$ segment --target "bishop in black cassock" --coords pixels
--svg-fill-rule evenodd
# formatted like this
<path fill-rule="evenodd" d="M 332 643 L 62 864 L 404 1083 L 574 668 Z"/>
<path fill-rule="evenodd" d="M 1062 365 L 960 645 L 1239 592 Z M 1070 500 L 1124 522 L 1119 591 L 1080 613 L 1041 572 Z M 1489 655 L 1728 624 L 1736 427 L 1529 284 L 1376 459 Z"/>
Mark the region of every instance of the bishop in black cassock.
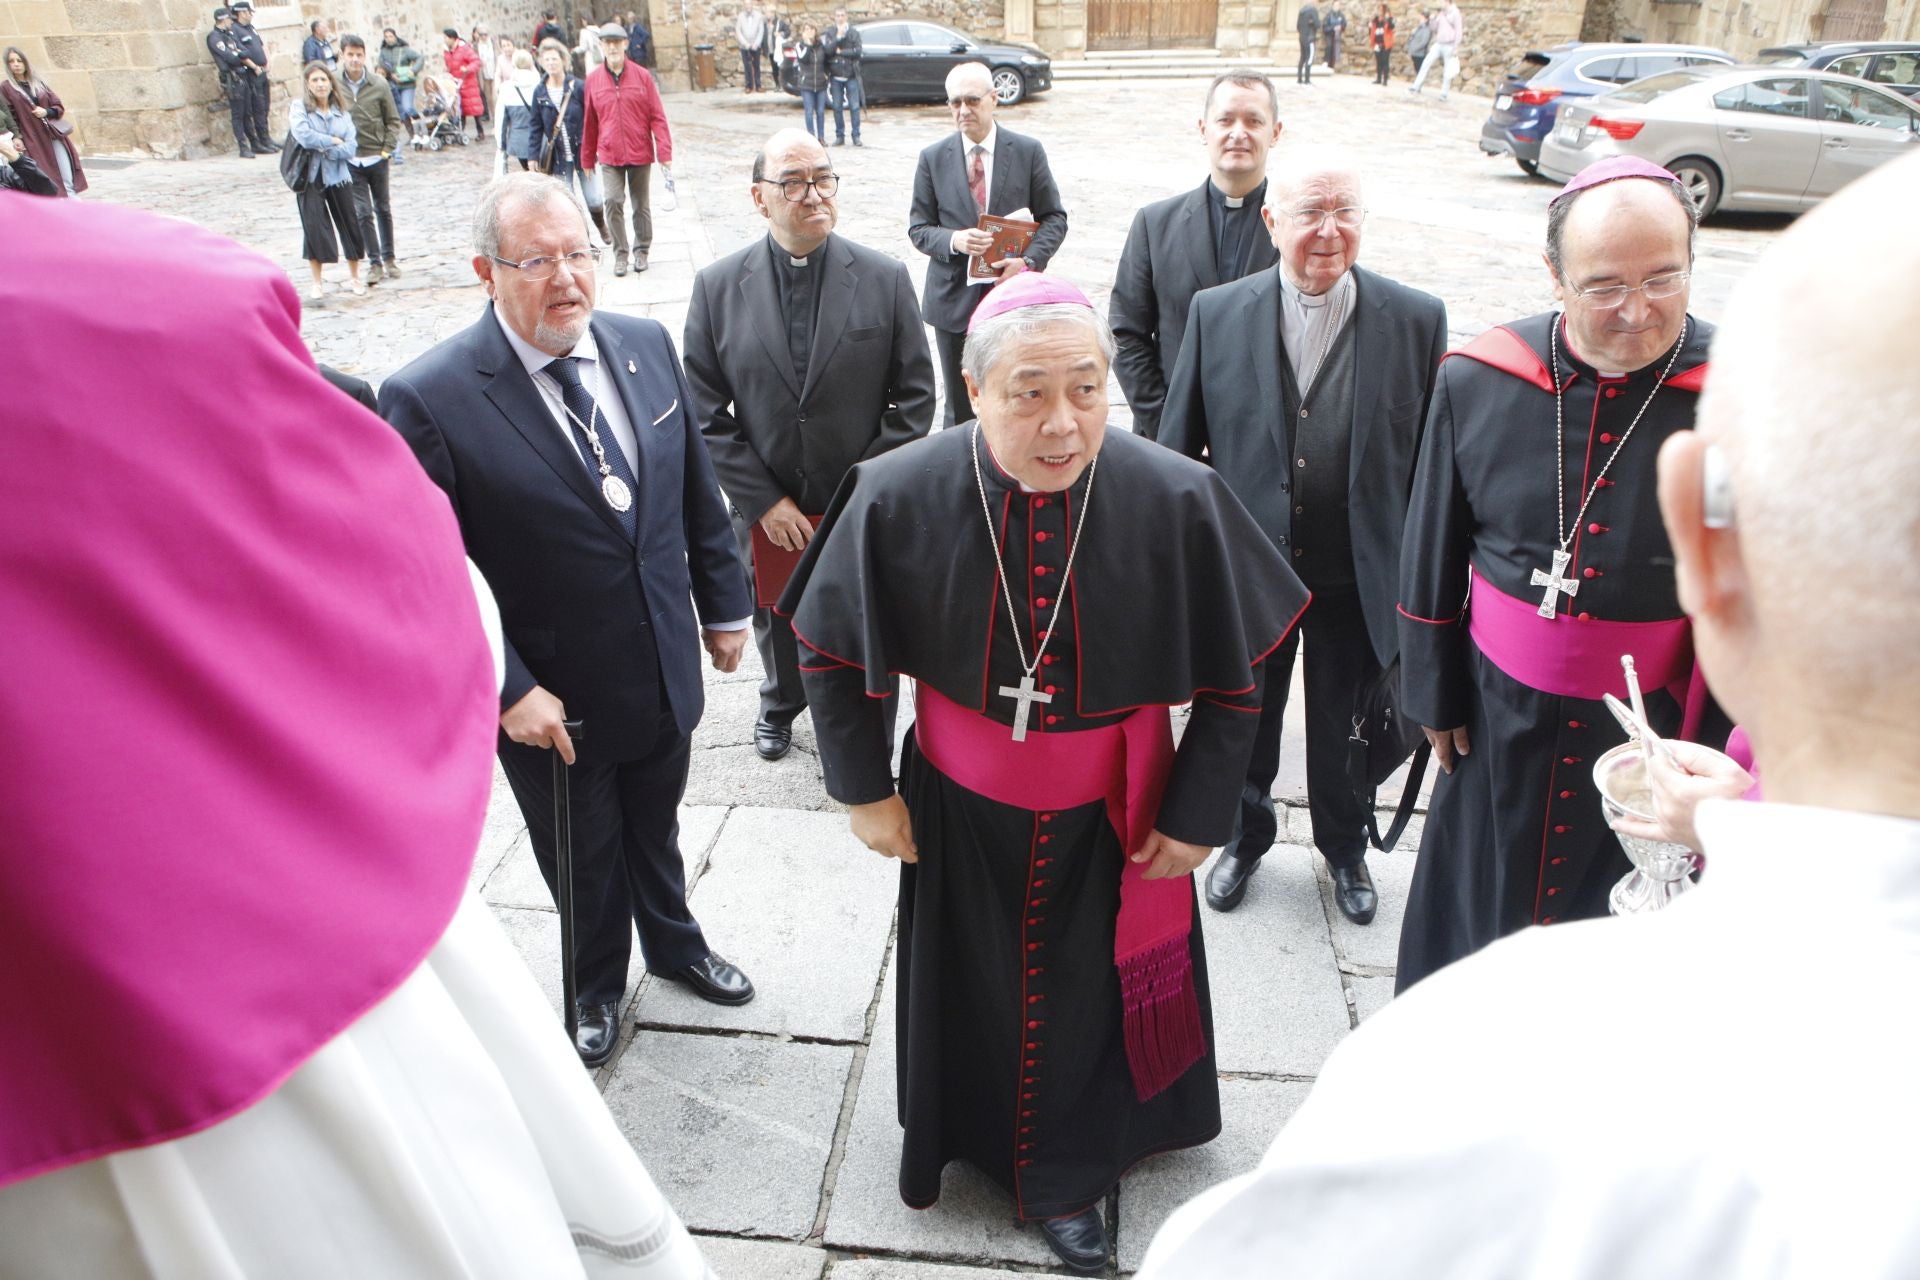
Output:
<path fill-rule="evenodd" d="M 1694 672 L 1687 623 L 1677 598 L 1672 552 L 1656 503 L 1655 459 L 1667 436 L 1692 427 L 1713 328 L 1686 312 L 1692 217 L 1683 189 L 1652 165 L 1606 161 L 1577 178 L 1560 198 L 1548 245 L 1564 310 L 1497 327 L 1443 361 L 1418 464 L 1403 548 L 1401 606 L 1402 700 L 1407 714 L 1428 729 L 1447 774 L 1435 788 L 1402 927 L 1396 986 L 1402 991 L 1438 968 L 1524 926 L 1606 915 L 1609 891 L 1632 868 L 1604 819 L 1591 774 L 1594 760 L 1624 737 L 1599 699 L 1626 690 L 1618 658 L 1634 653 L 1653 727 L 1663 735 L 1727 733 Z"/>
<path fill-rule="evenodd" d="M 829 793 L 855 808 L 855 832 L 879 851 L 918 856 L 900 874 L 898 1000 L 902 1199 L 918 1208 L 934 1204 L 946 1163 L 967 1159 L 1010 1193 L 1022 1219 L 1046 1219 L 1051 1244 L 1076 1269 L 1105 1264 L 1099 1205 L 1130 1165 L 1153 1153 L 1209 1141 L 1221 1127 L 1204 958 L 1190 872 L 1229 833 L 1262 698 L 1263 658 L 1284 640 L 1307 603 L 1306 591 L 1218 476 L 1205 467 L 1104 425 L 1110 336 L 1077 288 L 1028 273 L 998 287 L 977 312 L 966 361 L 981 419 L 859 464 L 839 492 L 779 606 L 792 615 Z M 882 706 L 897 674 L 915 678 L 917 723 L 904 749 L 897 805 Z M 1193 713 L 1175 754 L 1166 709 L 1191 701 Z M 892 813 L 895 836 L 875 837 L 865 815 Z"/>

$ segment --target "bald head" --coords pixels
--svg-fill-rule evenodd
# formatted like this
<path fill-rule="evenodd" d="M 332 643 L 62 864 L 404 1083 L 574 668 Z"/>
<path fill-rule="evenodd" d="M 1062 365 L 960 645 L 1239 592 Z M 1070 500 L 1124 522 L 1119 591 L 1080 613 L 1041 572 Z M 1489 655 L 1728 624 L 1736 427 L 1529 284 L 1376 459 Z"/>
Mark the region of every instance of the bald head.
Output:
<path fill-rule="evenodd" d="M 769 137 L 762 151 L 756 177 L 763 175 L 771 176 L 779 173 L 783 165 L 791 161 L 801 163 L 810 168 L 815 159 L 825 159 L 825 149 L 813 135 L 800 128 L 783 128 Z"/>
<path fill-rule="evenodd" d="M 1343 148 L 1323 145 L 1284 147 L 1272 153 L 1268 167 L 1267 205 L 1278 213 L 1298 207 L 1302 197 L 1322 188 L 1338 187 L 1349 192 L 1358 202 L 1363 193 L 1357 160 L 1353 153 Z"/>
<path fill-rule="evenodd" d="M 788 128 L 772 134 L 755 163 L 751 196 L 757 210 L 768 220 L 770 234 L 791 256 L 805 257 L 824 244 L 837 222 L 837 180 L 825 149 L 817 139 L 803 130 Z"/>
<path fill-rule="evenodd" d="M 996 103 L 991 73 L 985 65 L 977 62 L 965 62 L 955 67 L 948 73 L 945 83 L 948 104 L 957 128 L 970 142 L 983 142 L 992 129 Z"/>

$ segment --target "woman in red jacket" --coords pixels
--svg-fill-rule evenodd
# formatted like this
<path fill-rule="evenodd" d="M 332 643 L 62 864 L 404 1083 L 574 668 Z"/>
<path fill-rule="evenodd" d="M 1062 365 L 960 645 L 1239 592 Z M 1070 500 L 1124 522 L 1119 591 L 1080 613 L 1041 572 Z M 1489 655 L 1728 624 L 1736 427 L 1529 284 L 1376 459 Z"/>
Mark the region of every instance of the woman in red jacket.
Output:
<path fill-rule="evenodd" d="M 484 138 L 485 105 L 480 81 L 481 59 L 473 47 L 460 37 L 457 29 L 449 27 L 442 30 L 446 43 L 442 57 L 447 69 L 459 82 L 459 106 L 462 115 L 473 121 L 477 138 Z"/>

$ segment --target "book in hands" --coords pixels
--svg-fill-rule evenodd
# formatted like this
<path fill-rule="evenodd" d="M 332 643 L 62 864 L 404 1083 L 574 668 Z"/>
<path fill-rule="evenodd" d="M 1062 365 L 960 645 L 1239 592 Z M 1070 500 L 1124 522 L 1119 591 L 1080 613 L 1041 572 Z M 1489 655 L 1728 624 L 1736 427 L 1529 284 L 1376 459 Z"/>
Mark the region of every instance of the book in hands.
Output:
<path fill-rule="evenodd" d="M 992 234 L 993 242 L 987 250 L 969 258 L 967 275 L 970 281 L 994 281 L 999 279 L 998 266 L 1008 257 L 1022 257 L 1040 226 L 1037 222 L 1016 217 L 982 214 L 976 228 Z"/>

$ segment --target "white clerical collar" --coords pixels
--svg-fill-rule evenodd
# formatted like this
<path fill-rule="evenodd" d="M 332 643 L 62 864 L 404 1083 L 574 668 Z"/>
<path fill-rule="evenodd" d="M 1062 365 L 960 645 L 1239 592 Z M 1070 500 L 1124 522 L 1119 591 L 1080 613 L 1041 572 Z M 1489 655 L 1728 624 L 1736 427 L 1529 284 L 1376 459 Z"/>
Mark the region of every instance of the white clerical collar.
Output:
<path fill-rule="evenodd" d="M 989 132 L 981 142 L 975 143 L 962 132 L 960 136 L 964 146 L 965 154 L 970 158 L 973 154 L 976 146 L 984 150 L 987 156 L 991 157 L 995 154 L 997 142 L 997 123 L 990 126 Z"/>
<path fill-rule="evenodd" d="M 1315 310 L 1328 306 L 1339 293 L 1340 280 L 1336 280 L 1333 285 L 1319 295 L 1307 295 L 1298 288 L 1287 275 L 1283 266 L 1276 264 L 1275 270 L 1279 277 L 1284 297 L 1293 304 L 1307 311 Z"/>
<path fill-rule="evenodd" d="M 1210 179 L 1208 184 L 1210 193 L 1228 209 L 1240 209 L 1248 203 L 1249 196 L 1234 196 L 1226 194 L 1219 186 Z"/>
<path fill-rule="evenodd" d="M 529 375 L 541 372 L 557 358 L 526 341 L 500 316 L 496 305 L 490 310 L 516 355 Z M 568 356 L 594 365 L 598 362 L 597 348 L 589 325 Z"/>

